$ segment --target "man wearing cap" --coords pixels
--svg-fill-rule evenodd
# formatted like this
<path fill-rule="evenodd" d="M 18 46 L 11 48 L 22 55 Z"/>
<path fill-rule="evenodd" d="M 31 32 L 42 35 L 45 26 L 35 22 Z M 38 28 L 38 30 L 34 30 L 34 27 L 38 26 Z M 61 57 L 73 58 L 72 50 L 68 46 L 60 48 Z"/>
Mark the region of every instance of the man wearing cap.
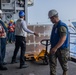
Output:
<path fill-rule="evenodd" d="M 67 25 L 60 20 L 59 21 L 58 12 L 54 9 L 53 9 L 49 11 L 48 15 L 51 21 L 54 25 L 53 24 L 52 32 L 50 37 L 50 41 L 51 45 L 49 56 L 50 68 L 50 75 L 56 75 L 56 71 L 57 61 L 57 57 L 58 59 L 63 71 L 63 74 L 61 75 L 68 75 L 67 71 L 68 73 L 68 62 L 69 48 L 69 41 L 68 37 L 69 39 L 68 33 L 69 35 L 68 30 L 68 29 Z"/>
<path fill-rule="evenodd" d="M 26 68 L 27 67 L 27 65 L 25 65 L 25 59 L 24 60 L 25 50 L 26 50 L 26 40 L 25 40 L 25 37 L 27 36 L 27 33 L 31 33 L 31 34 L 34 34 L 35 36 L 38 36 L 38 34 L 30 30 L 27 28 L 26 21 L 24 20 L 24 15 L 26 14 L 22 11 L 19 12 L 19 17 L 20 17 L 20 19 L 18 19 L 15 26 L 15 36 L 16 36 L 16 42 L 15 42 L 15 50 L 14 50 L 14 54 L 13 55 L 11 63 L 13 64 L 14 63 L 16 62 L 16 56 L 19 50 L 19 47 L 21 47 L 21 54 L 20 54 L 20 67 L 19 68 Z M 28 32 L 26 33 L 26 32 Z"/>

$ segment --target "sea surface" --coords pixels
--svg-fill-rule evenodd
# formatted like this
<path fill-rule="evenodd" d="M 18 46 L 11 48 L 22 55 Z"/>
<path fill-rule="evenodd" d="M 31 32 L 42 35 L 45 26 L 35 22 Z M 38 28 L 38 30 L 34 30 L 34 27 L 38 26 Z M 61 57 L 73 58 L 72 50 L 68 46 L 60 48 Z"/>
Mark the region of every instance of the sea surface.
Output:
<path fill-rule="evenodd" d="M 70 39 L 69 43 L 70 41 L 70 54 L 75 57 L 76 57 L 76 29 L 75 28 L 69 27 Z"/>

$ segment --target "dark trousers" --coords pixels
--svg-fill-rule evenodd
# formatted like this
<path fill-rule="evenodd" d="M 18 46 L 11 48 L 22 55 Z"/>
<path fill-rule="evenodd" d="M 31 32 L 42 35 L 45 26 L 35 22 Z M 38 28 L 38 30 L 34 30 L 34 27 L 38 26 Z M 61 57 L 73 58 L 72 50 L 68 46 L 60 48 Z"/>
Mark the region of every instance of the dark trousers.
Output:
<path fill-rule="evenodd" d="M 16 36 L 15 48 L 14 53 L 12 59 L 12 61 L 15 61 L 16 59 L 16 57 L 20 47 L 21 47 L 20 60 L 20 65 L 24 65 L 25 63 L 25 58 L 24 58 L 26 47 L 26 42 L 25 37 L 20 36 Z"/>
<path fill-rule="evenodd" d="M 6 50 L 6 38 L 0 38 L 0 65 L 2 65 L 4 61 Z"/>

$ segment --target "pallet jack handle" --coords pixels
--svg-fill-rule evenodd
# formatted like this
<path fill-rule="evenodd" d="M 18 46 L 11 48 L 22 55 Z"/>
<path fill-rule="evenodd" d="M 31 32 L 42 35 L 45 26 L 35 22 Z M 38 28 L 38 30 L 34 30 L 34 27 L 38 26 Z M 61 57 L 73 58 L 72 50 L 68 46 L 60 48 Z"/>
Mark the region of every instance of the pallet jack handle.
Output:
<path fill-rule="evenodd" d="M 48 55 L 47 48 L 48 50 L 48 45 L 50 45 L 50 39 L 43 39 L 42 41 L 41 39 L 41 44 L 46 46 L 46 51 L 45 51 L 43 63 L 46 65 L 48 65 Z"/>
<path fill-rule="evenodd" d="M 46 53 L 47 51 L 48 45 L 50 45 L 50 39 L 43 39 L 42 41 L 41 39 L 41 44 L 46 46 Z"/>

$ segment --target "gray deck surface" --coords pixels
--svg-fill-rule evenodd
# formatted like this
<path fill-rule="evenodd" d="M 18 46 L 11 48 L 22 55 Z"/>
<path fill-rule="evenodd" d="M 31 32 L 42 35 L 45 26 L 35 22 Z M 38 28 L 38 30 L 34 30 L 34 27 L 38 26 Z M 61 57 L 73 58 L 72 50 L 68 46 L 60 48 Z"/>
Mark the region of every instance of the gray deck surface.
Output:
<path fill-rule="evenodd" d="M 28 68 L 20 69 L 18 69 L 19 65 L 19 63 L 14 64 L 10 64 L 12 55 L 13 53 L 14 48 L 14 44 L 7 44 L 7 49 L 6 54 L 5 61 L 9 63 L 6 65 L 8 69 L 7 71 L 0 71 L 0 75 L 50 75 L 49 72 L 49 65 L 41 65 L 37 62 L 26 61 L 26 63 L 30 66 Z M 76 75 L 76 63 L 69 61 L 69 74 L 67 75 Z M 62 75 L 62 70 L 58 62 L 57 71 L 57 75 Z M 18 59 L 19 57 L 19 52 L 17 57 Z"/>

